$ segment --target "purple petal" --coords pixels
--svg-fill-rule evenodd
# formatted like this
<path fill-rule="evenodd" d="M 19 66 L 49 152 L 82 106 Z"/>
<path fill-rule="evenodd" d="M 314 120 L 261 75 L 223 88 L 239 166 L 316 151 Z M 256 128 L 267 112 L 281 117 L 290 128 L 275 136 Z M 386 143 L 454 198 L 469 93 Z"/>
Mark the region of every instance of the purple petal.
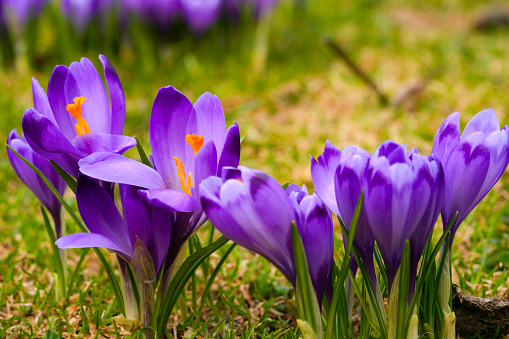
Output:
<path fill-rule="evenodd" d="M 455 112 L 448 116 L 441 125 L 436 134 L 433 145 L 433 153 L 442 161 L 444 161 L 449 153 L 453 150 L 452 149 L 458 145 L 460 140 L 460 130 L 459 113 Z"/>
<path fill-rule="evenodd" d="M 478 113 L 469 121 L 464 130 L 461 136 L 461 141 L 463 141 L 471 134 L 475 132 L 481 132 L 487 136 L 494 132 L 500 130 L 500 124 L 498 119 L 494 110 L 490 108 L 491 109 L 486 109 Z"/>
<path fill-rule="evenodd" d="M 195 191 L 197 191 L 201 182 L 205 179 L 211 176 L 216 176 L 217 172 L 217 154 L 214 142 L 211 140 L 201 148 L 196 155 L 194 169 L 195 170 L 194 177 L 195 181 L 194 185 L 195 187 Z M 196 192 L 196 197 L 200 193 Z"/>
<path fill-rule="evenodd" d="M 398 144 L 391 140 L 388 140 L 381 143 L 373 153 L 373 157 L 377 158 L 380 157 L 384 157 L 388 159 L 390 164 L 401 163 L 407 163 L 406 146 Z"/>
<path fill-rule="evenodd" d="M 57 124 L 62 132 L 68 140 L 73 140 L 76 136 L 76 130 L 69 113 L 66 109 L 67 102 L 65 96 L 65 84 L 68 73 L 68 67 L 62 65 L 55 67 L 51 75 L 48 86 L 48 99 Z"/>
<path fill-rule="evenodd" d="M 49 160 L 53 160 L 57 164 L 65 171 L 74 177 L 78 177 L 78 161 L 83 155 L 77 151 L 56 125 L 47 118 L 39 113 L 34 109 L 30 108 L 25 111 L 22 120 L 23 131 L 27 141 L 33 150 L 40 155 Z"/>
<path fill-rule="evenodd" d="M 117 154 L 105 153 L 95 153 L 79 161 L 81 172 L 86 175 L 100 180 L 125 184 L 151 189 L 157 189 L 165 187 L 163 179 L 158 172 L 150 167 L 138 162 Z"/>
<path fill-rule="evenodd" d="M 89 233 L 76 233 L 69 235 L 65 236 L 57 240 L 55 243 L 58 247 L 62 249 L 75 248 L 84 248 L 95 247 L 104 248 L 122 253 L 130 260 L 133 254 L 131 248 L 123 248 L 113 241 L 106 237 L 99 234 Z"/>
<path fill-rule="evenodd" d="M 136 146 L 136 139 L 127 136 L 102 133 L 86 133 L 75 138 L 72 142 L 75 148 L 85 156 L 98 152 L 102 152 L 122 154 L 127 150 Z"/>
<path fill-rule="evenodd" d="M 76 194 L 76 199 L 79 211 L 85 224 L 90 232 L 106 237 L 114 243 L 120 248 L 122 253 L 129 253 L 132 248 L 129 239 L 128 231 L 118 210 L 113 199 L 101 186 L 85 176 L 79 176 Z"/>
<path fill-rule="evenodd" d="M 311 174 L 314 186 L 317 193 L 325 204 L 331 209 L 334 214 L 338 215 L 339 211 L 336 200 L 334 185 L 334 177 L 336 170 L 339 165 L 341 157 L 341 151 L 328 141 L 327 141 L 324 149 L 324 153 L 316 160 L 311 156 Z"/>
<path fill-rule="evenodd" d="M 220 158 L 226 136 L 226 125 L 224 113 L 219 99 L 214 95 L 207 92 L 203 94 L 199 97 L 194 105 L 196 116 L 196 132 L 192 132 L 205 137 L 204 144 L 208 143 L 211 139 L 214 143 L 217 151 L 217 159 Z"/>
<path fill-rule="evenodd" d="M 206 29 L 214 23 L 219 15 L 222 4 L 222 0 L 188 0 L 184 1 L 181 1 L 182 10 L 186 20 L 193 30 L 197 34 L 203 33 Z"/>
<path fill-rule="evenodd" d="M 166 188 L 180 189 L 180 185 L 175 164 L 173 157 L 176 157 L 183 161 L 184 167 L 189 171 L 189 165 L 185 163 L 186 132 L 189 118 L 193 107 L 190 101 L 181 93 L 171 86 L 161 88 L 158 93 L 153 104 L 150 125 L 150 142 L 154 161 L 157 169 L 167 184 Z"/>
<path fill-rule="evenodd" d="M 218 164 L 218 169 L 217 174 L 221 175 L 223 168 L 227 166 L 234 167 L 238 167 L 240 160 L 240 151 L 241 153 L 240 144 L 240 133 L 239 128 L 236 122 L 231 126 L 227 129 L 225 141 Z M 218 150 L 220 149 L 216 146 Z"/>
<path fill-rule="evenodd" d="M 75 97 L 84 96 L 86 99 L 82 106 L 82 111 L 83 117 L 87 122 L 92 133 L 111 133 L 111 122 L 112 116 L 108 96 L 100 76 L 90 60 L 86 58 L 82 58 L 80 62 L 74 62 L 70 65 L 67 80 L 65 84 L 65 95 L 67 104 L 73 103 Z"/>
<path fill-rule="evenodd" d="M 144 200 L 146 204 L 153 208 L 164 211 L 171 212 L 192 212 L 197 210 L 201 207 L 199 203 L 196 199 L 184 192 L 170 189 L 151 189 L 147 190 L 139 191 L 140 197 Z"/>
<path fill-rule="evenodd" d="M 55 124 L 56 124 L 55 118 L 49 103 L 48 98 L 44 90 L 40 85 L 38 81 L 34 78 L 32 78 L 32 91 L 33 95 L 34 107 L 39 113 L 43 115 Z"/>
<path fill-rule="evenodd" d="M 102 64 L 104 69 L 104 73 L 110 96 L 111 104 L 111 110 L 112 114 L 111 119 L 111 133 L 121 135 L 123 131 L 126 110 L 126 106 L 124 92 L 119 78 L 117 73 L 115 69 L 111 63 L 104 55 L 100 55 L 99 58 Z"/>

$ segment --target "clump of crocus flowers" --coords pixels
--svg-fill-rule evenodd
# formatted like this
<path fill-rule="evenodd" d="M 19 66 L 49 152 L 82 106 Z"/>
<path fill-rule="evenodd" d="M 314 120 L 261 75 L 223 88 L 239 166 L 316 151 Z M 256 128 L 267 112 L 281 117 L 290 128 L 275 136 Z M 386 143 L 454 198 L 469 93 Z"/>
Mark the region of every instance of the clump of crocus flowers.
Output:
<path fill-rule="evenodd" d="M 450 252 L 455 233 L 462 222 L 501 177 L 509 162 L 509 132 L 507 126 L 501 128 L 493 110 L 484 110 L 473 117 L 460 136 L 459 113 L 451 114 L 437 131 L 431 156 L 389 140 L 383 142 L 371 153 L 356 146 L 346 146 L 342 151 L 327 141 L 323 154 L 311 161 L 311 175 L 316 189 L 312 195 L 305 186 L 282 185 L 266 173 L 240 165 L 240 127 L 235 123 L 227 128 L 220 99 L 208 92 L 200 96 L 194 104 L 183 94 L 171 86 L 161 88 L 154 99 L 149 128 L 151 155 L 147 155 L 134 138 L 122 135 L 125 116 L 125 98 L 119 78 L 107 57 L 100 56 L 107 87 L 88 59 L 54 68 L 46 93 L 36 80 L 32 80 L 34 107 L 26 110 L 22 118 L 23 133 L 21 137 L 13 130 L 7 140 L 9 160 L 21 180 L 30 188 L 54 220 L 54 229 L 47 223 L 49 234 L 60 250 L 72 248 L 94 248 L 108 275 L 119 306 L 117 322 L 130 330 L 144 325 L 145 337 L 165 336 L 169 316 L 188 279 L 204 259 L 230 240 L 264 257 L 275 265 L 295 288 L 298 310 L 298 325 L 305 338 L 353 337 L 352 312 L 354 293 L 360 301 L 362 315 L 361 334 L 385 338 L 415 338 L 427 331 L 441 338 L 454 338 L 455 317 L 451 303 Z M 203 248 L 191 250 L 190 238 L 208 219 L 224 236 Z M 343 236 L 342 261 L 334 260 L 333 214 L 338 218 Z M 62 204 L 83 232 L 66 235 L 61 220 Z M 62 197 L 67 185 L 75 193 L 80 220 Z M 116 278 L 108 261 L 98 247 L 114 252 L 120 271 L 120 281 Z M 441 212 L 444 232 L 437 243 L 432 243 L 431 234 Z M 56 248 L 54 257 L 59 258 L 58 280 L 65 284 L 65 257 Z M 141 162 L 121 155 L 136 145 Z M 423 298 L 423 287 L 439 292 L 439 298 Z M 65 297 L 65 287 L 57 297 Z M 423 316 L 419 309 L 431 311 Z"/>

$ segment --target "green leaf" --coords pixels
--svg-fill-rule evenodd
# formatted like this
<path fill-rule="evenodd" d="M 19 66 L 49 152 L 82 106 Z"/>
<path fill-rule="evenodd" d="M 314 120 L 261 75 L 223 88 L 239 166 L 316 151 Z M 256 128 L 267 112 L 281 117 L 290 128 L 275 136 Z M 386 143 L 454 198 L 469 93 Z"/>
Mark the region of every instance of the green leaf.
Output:
<path fill-rule="evenodd" d="M 65 272 L 63 267 L 62 260 L 58 246 L 55 245 L 56 240 L 56 236 L 48 217 L 44 207 L 41 206 L 41 211 L 43 216 L 45 228 L 48 234 L 53 252 L 53 263 L 58 276 L 60 292 L 62 297 L 66 297 L 66 291 Z"/>
<path fill-rule="evenodd" d="M 153 167 L 141 144 L 137 138 L 138 137 L 134 137 L 136 141 L 137 144 L 136 145 L 140 158 L 142 163 L 152 168 L 154 168 Z"/>
<path fill-rule="evenodd" d="M 72 190 L 75 195 L 76 193 L 77 183 L 75 179 L 67 174 L 63 169 L 52 160 L 49 160 L 50 163 L 62 179 L 67 183 L 68 187 Z"/>
<path fill-rule="evenodd" d="M 296 273 L 296 291 L 298 315 L 299 319 L 304 321 L 315 333 L 314 337 L 319 339 L 322 337 L 321 314 L 316 295 L 309 273 L 308 265 L 305 252 L 299 232 L 294 222 L 292 222 L 292 240 Z"/>
<path fill-rule="evenodd" d="M 194 272 L 201 264 L 204 260 L 221 247 L 228 242 L 228 239 L 223 236 L 210 245 L 195 252 L 186 259 L 173 278 L 161 302 L 156 309 L 157 328 L 159 335 L 164 334 L 166 329 L 166 326 L 174 306 L 178 299 L 187 282 Z M 158 295 L 158 301 L 161 300 L 160 295 Z"/>
<path fill-rule="evenodd" d="M 408 327 L 405 326 L 406 316 L 407 316 L 408 296 L 409 290 L 410 268 L 410 245 L 409 240 L 407 240 L 404 249 L 399 269 L 399 285 L 397 291 L 390 291 L 398 294 L 397 311 L 396 318 L 398 338 L 407 338 L 407 333 Z"/>
<path fill-rule="evenodd" d="M 76 214 L 59 193 L 53 185 L 37 167 L 36 167 L 9 145 L 5 144 L 9 149 L 34 171 L 42 179 L 57 198 L 65 209 L 81 230 L 83 232 L 88 232 L 88 230 L 81 220 L 80 220 Z M 125 314 L 125 310 L 121 290 L 117 279 L 110 264 L 106 260 L 103 254 L 99 248 L 93 248 L 93 249 L 104 268 L 107 274 L 121 312 L 123 314 Z"/>

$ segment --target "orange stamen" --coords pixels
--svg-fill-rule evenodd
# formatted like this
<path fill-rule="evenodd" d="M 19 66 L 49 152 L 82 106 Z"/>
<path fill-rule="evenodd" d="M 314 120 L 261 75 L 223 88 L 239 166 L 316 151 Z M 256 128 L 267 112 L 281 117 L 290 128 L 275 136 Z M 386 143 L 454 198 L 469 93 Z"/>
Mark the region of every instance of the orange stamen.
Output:
<path fill-rule="evenodd" d="M 78 136 L 83 134 L 90 133 L 90 130 L 86 120 L 82 116 L 82 105 L 86 98 L 81 96 L 73 98 L 74 104 L 67 104 L 66 109 L 70 114 L 77 122 L 75 125 L 76 131 Z"/>
<path fill-rule="evenodd" d="M 196 134 L 187 134 L 186 136 L 186 140 L 193 150 L 195 155 L 200 150 L 203 145 L 204 141 L 204 136 L 200 136 Z"/>
<path fill-rule="evenodd" d="M 187 179 L 187 183 L 186 181 L 186 177 L 184 167 L 182 162 L 179 158 L 175 157 L 174 156 L 175 163 L 177 170 L 178 175 L 182 188 L 183 192 L 188 193 L 186 194 L 191 195 L 191 187 L 193 187 L 192 173 L 189 173 Z"/>

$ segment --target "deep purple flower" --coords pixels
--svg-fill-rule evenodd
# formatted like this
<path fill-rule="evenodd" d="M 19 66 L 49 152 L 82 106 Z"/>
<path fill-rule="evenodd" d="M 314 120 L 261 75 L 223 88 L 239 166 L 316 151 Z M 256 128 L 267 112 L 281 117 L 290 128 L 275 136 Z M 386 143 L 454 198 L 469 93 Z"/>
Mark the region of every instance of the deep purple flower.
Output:
<path fill-rule="evenodd" d="M 138 193 L 139 188 L 127 185 L 119 185 L 123 216 L 118 210 L 113 199 L 99 184 L 85 176 L 80 175 L 77 188 L 76 197 L 78 208 L 81 216 L 90 233 L 75 233 L 61 238 L 55 244 L 60 248 L 74 248 L 101 247 L 114 251 L 127 261 L 131 261 L 136 240 L 141 239 L 151 254 L 156 271 L 159 272 L 166 257 L 171 239 L 172 219 L 170 213 L 149 208 L 142 201 Z"/>
<path fill-rule="evenodd" d="M 227 130 L 223 111 L 219 99 L 209 93 L 203 94 L 194 105 L 181 93 L 172 87 L 165 87 L 160 89 L 153 104 L 150 125 L 150 141 L 152 153 L 151 158 L 155 169 L 117 154 L 96 153 L 80 161 L 80 171 L 91 177 L 105 181 L 121 183 L 146 188 L 139 194 L 150 207 L 170 212 L 178 212 L 175 217 L 178 221 L 172 231 L 172 243 L 170 257 L 175 258 L 181 246 L 187 239 L 206 219 L 200 206 L 198 187 L 202 180 L 218 174 L 224 166 L 238 166 L 240 155 L 240 138 L 239 129 L 236 123 Z"/>
<path fill-rule="evenodd" d="M 55 162 L 65 171 L 74 177 L 78 177 L 78 160 L 96 152 L 105 152 L 122 153 L 126 150 L 136 145 L 135 139 L 121 135 L 123 130 L 125 115 L 125 99 L 121 84 L 115 70 L 107 58 L 101 55 L 99 58 L 103 66 L 111 100 L 111 104 L 101 78 L 91 62 L 83 57 L 80 62 L 74 62 L 68 67 L 62 65 L 55 67 L 49 82 L 47 95 L 36 80 L 32 79 L 34 107 L 26 110 L 22 119 L 23 132 L 29 144 L 35 152 L 47 159 Z"/>
<path fill-rule="evenodd" d="M 507 167 L 509 160 L 509 132 L 507 124 L 501 130 L 498 119 L 493 109 L 486 109 L 475 115 L 469 122 L 460 137 L 460 128 L 459 113 L 454 113 L 448 116 L 438 130 L 434 140 L 433 153 L 442 163 L 444 171 L 444 186 L 443 190 L 444 198 L 442 210 L 443 227 L 446 228 L 458 211 L 457 219 L 451 229 L 451 237 L 450 246 L 452 246 L 452 240 L 460 224 L 496 183 Z"/>
<path fill-rule="evenodd" d="M 26 164 L 9 149 L 7 149 L 7 154 L 11 164 L 21 181 L 31 190 L 41 203 L 50 213 L 55 223 L 56 234 L 57 238 L 61 237 L 61 203 L 40 177 Z M 30 147 L 22 135 L 21 139 L 15 130 L 12 130 L 8 137 L 7 144 L 17 151 L 44 174 L 62 196 L 67 186 L 64 180 L 58 174 L 47 160 L 35 153 Z"/>
<path fill-rule="evenodd" d="M 323 154 L 319 156 L 317 161 L 311 157 L 311 173 L 316 192 L 333 212 L 340 217 L 347 230 L 349 231 L 357 203 L 364 186 L 366 172 L 370 157 L 368 152 L 356 146 L 347 146 L 342 152 L 329 142 L 327 142 Z M 376 283 L 376 276 L 373 259 L 374 239 L 366 212 L 365 206 L 363 206 L 359 217 L 357 229 L 354 240 L 354 245 L 374 287 Z M 357 269 L 357 263 L 353 259 L 350 266 L 355 275 Z M 346 237 L 343 237 L 346 249 Z"/>
<path fill-rule="evenodd" d="M 436 221 L 426 213 L 434 215 L 434 208 L 430 207 L 430 200 L 438 203 L 436 197 L 439 189 L 437 176 L 439 172 L 437 169 L 438 165 L 432 157 L 422 157 L 413 151 L 407 156 L 405 146 L 396 144 L 392 141 L 384 141 L 375 151 L 371 158 L 367 172 L 365 187 L 365 203 L 366 211 L 372 231 L 381 253 L 386 267 L 390 288 L 398 270 L 406 241 L 414 235 L 424 237 L 430 228 L 422 225 L 426 221 L 433 225 Z"/>
<path fill-rule="evenodd" d="M 331 293 L 331 280 L 333 248 L 332 220 L 329 211 L 316 194 L 309 195 L 306 190 L 291 184 L 285 191 L 276 180 L 261 171 L 239 166 L 239 169 L 229 168 L 223 169 L 223 178 L 212 177 L 204 181 L 200 186 L 201 202 L 208 217 L 216 228 L 227 237 L 240 245 L 261 255 L 273 263 L 289 280 L 295 286 L 296 280 L 291 231 L 292 222 L 295 222 L 302 238 L 312 281 L 320 304 L 324 292 Z"/>

